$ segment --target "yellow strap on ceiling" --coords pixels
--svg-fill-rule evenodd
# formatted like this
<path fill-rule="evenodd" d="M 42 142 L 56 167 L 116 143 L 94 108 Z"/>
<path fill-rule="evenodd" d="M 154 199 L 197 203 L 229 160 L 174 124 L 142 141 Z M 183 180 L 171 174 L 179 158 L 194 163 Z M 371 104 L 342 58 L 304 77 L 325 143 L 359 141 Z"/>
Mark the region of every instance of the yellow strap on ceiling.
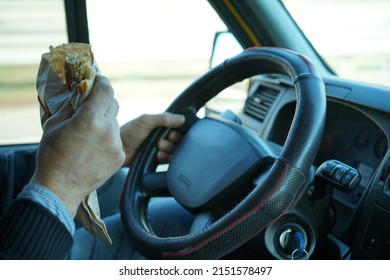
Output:
<path fill-rule="evenodd" d="M 232 4 L 230 0 L 223 0 L 224 3 L 227 8 L 236 20 L 242 29 L 253 45 L 253 46 L 260 47 L 261 45 L 260 41 L 257 38 L 250 28 L 243 19 Z"/>

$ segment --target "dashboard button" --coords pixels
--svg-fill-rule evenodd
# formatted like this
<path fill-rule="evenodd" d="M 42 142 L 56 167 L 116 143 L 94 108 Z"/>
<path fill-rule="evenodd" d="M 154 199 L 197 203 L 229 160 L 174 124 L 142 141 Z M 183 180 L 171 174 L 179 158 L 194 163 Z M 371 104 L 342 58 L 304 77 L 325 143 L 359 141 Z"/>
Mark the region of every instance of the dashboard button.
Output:
<path fill-rule="evenodd" d="M 322 171 L 323 175 L 327 177 L 330 177 L 331 175 L 333 170 L 334 170 L 337 165 L 336 163 L 332 162 L 327 162 L 325 165 L 324 169 Z"/>
<path fill-rule="evenodd" d="M 341 183 L 344 176 L 348 171 L 349 169 L 347 167 L 340 165 L 339 165 L 335 168 L 337 168 L 337 171 L 334 173 L 333 178 L 335 181 Z"/>
<path fill-rule="evenodd" d="M 353 170 L 348 170 L 342 179 L 341 183 L 344 185 L 349 185 L 356 176 L 357 176 L 357 172 Z"/>

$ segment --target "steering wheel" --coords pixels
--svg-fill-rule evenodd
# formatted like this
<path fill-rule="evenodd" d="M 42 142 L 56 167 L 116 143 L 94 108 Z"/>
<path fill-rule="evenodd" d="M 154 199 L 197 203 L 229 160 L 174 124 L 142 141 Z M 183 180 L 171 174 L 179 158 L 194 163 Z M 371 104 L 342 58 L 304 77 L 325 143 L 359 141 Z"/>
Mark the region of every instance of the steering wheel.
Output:
<path fill-rule="evenodd" d="M 131 241 L 139 252 L 149 259 L 218 259 L 242 245 L 257 234 L 269 224 L 287 212 L 304 182 L 318 150 L 324 128 L 326 109 L 326 98 L 323 82 L 314 66 L 308 58 L 288 50 L 269 47 L 248 49 L 218 65 L 196 80 L 177 97 L 167 110 L 174 113 L 182 113 L 186 115 L 186 134 L 177 148 L 166 172 L 156 172 L 156 142 L 167 135 L 169 129 L 161 128 L 154 130 L 140 149 L 130 170 L 121 197 L 120 207 L 122 220 Z M 260 138 L 251 131 L 232 121 L 208 117 L 198 119 L 195 114 L 208 101 L 229 86 L 246 78 L 262 73 L 281 73 L 289 75 L 294 83 L 297 100 L 294 117 L 284 145 L 280 153 L 276 156 Z M 180 236 L 160 237 L 153 232 L 147 211 L 149 201 L 156 196 L 164 194 L 171 196 L 195 216 L 195 220 L 204 216 L 217 218 Z"/>

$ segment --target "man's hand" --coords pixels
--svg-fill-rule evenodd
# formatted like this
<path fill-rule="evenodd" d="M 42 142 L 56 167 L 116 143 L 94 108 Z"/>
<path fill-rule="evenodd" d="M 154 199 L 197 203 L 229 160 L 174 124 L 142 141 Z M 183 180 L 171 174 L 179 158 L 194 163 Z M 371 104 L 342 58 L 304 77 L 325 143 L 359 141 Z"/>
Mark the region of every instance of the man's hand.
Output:
<path fill-rule="evenodd" d="M 126 158 L 124 166 L 130 166 L 140 145 L 142 144 L 149 135 L 153 129 L 158 127 L 175 128 L 181 127 L 185 121 L 185 117 L 181 115 L 165 112 L 160 114 L 152 115 L 145 114 L 127 123 L 121 127 L 121 138 L 123 143 L 123 147 L 126 155 Z M 163 163 L 169 162 L 171 155 L 182 138 L 182 134 L 174 130 L 172 130 L 168 135 L 166 139 L 162 139 L 158 142 L 157 146 L 159 150 L 157 154 L 158 160 Z"/>
<path fill-rule="evenodd" d="M 97 76 L 92 90 L 89 96 L 74 113 L 72 109 L 70 102 L 66 102 L 60 110 L 45 123 L 43 135 L 38 149 L 36 170 L 31 181 L 46 187 L 55 193 L 63 202 L 74 218 L 78 207 L 84 197 L 99 187 L 121 167 L 125 159 L 120 136 L 120 128 L 116 119 L 119 107 L 113 96 L 113 90 L 107 78 L 101 76 Z"/>

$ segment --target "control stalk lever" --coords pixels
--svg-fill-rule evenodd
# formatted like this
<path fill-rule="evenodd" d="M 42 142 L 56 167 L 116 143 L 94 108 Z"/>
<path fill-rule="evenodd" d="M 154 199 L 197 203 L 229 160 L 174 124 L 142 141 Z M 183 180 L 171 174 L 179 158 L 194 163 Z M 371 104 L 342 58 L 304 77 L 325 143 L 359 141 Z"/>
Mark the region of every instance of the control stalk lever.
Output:
<path fill-rule="evenodd" d="M 324 184 L 332 185 L 346 192 L 350 192 L 354 190 L 359 184 L 361 180 L 361 176 L 359 172 L 354 168 L 346 164 L 339 161 L 332 159 L 334 160 L 329 160 L 320 165 L 316 172 L 315 177 L 315 181 L 316 187 L 324 188 Z"/>

